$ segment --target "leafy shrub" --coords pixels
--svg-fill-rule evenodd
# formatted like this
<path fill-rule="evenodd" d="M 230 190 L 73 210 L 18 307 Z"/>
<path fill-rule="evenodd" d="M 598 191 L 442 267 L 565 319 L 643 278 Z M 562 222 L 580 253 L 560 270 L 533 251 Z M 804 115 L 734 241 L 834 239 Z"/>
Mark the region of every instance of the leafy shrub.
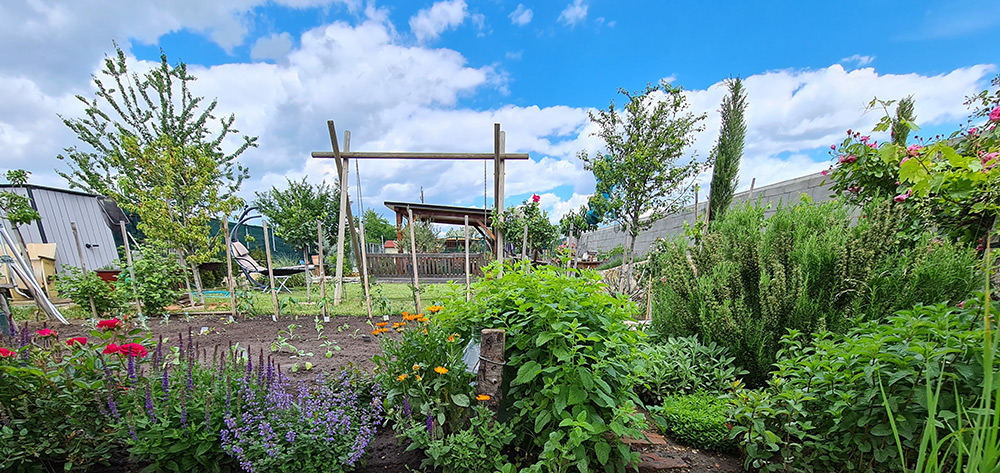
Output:
<path fill-rule="evenodd" d="M 184 336 L 178 335 L 179 345 L 173 349 L 164 346 L 162 340 L 158 343 L 148 364 L 149 371 L 147 377 L 131 368 L 121 383 L 130 389 L 119 401 L 119 409 L 124 413 L 119 419 L 119 428 L 130 433 L 124 440 L 134 458 L 152 463 L 148 471 L 169 472 L 205 471 L 210 472 L 229 471 L 236 463 L 222 448 L 219 432 L 224 427 L 223 416 L 233 405 L 231 381 L 240 376 L 242 366 L 232 362 L 226 363 L 226 358 L 235 358 L 232 353 L 222 358 L 218 370 L 205 366 L 196 357 L 194 343 L 189 331 L 186 345 Z"/>
<path fill-rule="evenodd" d="M 123 316 L 128 307 L 128 294 L 125 289 L 120 290 L 101 279 L 95 271 L 84 272 L 76 267 L 66 266 L 58 274 L 56 280 L 56 289 L 62 295 L 69 298 L 79 306 L 88 310 L 90 309 L 90 301 L 92 297 L 98 316 L 111 317 Z"/>
<path fill-rule="evenodd" d="M 96 465 L 106 465 L 121 436 L 128 433 L 109 428 L 112 422 L 108 415 L 117 413 L 116 399 L 127 387 L 116 381 L 115 374 L 125 372 L 127 359 L 135 361 L 134 357 L 115 358 L 103 356 L 99 337 L 75 337 L 66 341 L 61 340 L 56 330 L 46 328 L 30 333 L 26 323 L 19 333 L 16 350 L 0 347 L 0 471 L 36 472 L 86 470 Z M 142 342 L 134 337 L 136 333 L 123 331 L 115 340 L 124 344 Z"/>
<path fill-rule="evenodd" d="M 702 344 L 698 342 L 697 337 L 669 337 L 665 343 L 644 345 L 640 350 L 643 356 L 637 369 L 639 373 L 638 388 L 640 398 L 648 405 L 659 405 L 672 394 L 685 394 L 701 391 L 720 393 L 732 389 L 735 381 L 747 372 L 736 367 L 733 363 L 735 358 L 729 354 L 727 349 L 714 343 Z"/>
<path fill-rule="evenodd" d="M 651 408 L 651 414 L 658 427 L 679 442 L 695 447 L 712 451 L 723 452 L 735 450 L 736 444 L 729 436 L 732 425 L 728 422 L 729 403 L 719 395 L 700 392 L 699 393 L 670 396 L 665 397 L 662 405 Z"/>
<path fill-rule="evenodd" d="M 136 279 L 135 291 L 143 306 L 143 313 L 147 316 L 157 316 L 165 313 L 165 307 L 175 302 L 181 294 L 180 288 L 184 281 L 184 273 L 175 256 L 167 253 L 161 249 L 149 246 L 141 248 L 137 258 L 133 262 L 133 269 Z M 126 288 L 131 289 L 131 284 Z"/>
<path fill-rule="evenodd" d="M 737 426 L 732 430 L 749 466 L 767 471 L 890 471 L 900 464 L 899 451 L 893 439 L 881 391 L 884 386 L 886 403 L 895 414 L 904 456 L 913 456 L 927 419 L 927 383 L 942 376 L 950 381 L 942 385 L 937 407 L 939 412 L 956 412 L 956 399 L 964 399 L 963 405 L 973 405 L 983 382 L 982 350 L 984 333 L 980 307 L 964 309 L 940 304 L 935 306 L 918 306 L 891 317 L 882 325 L 870 321 L 842 336 L 824 332 L 816 333 L 808 345 L 802 332 L 791 331 L 783 340 L 776 371 L 765 389 L 737 392 L 734 416 Z M 955 417 L 950 416 L 944 422 L 953 424 Z M 941 425 L 946 432 L 956 426 Z"/>
<path fill-rule="evenodd" d="M 791 329 L 807 333 L 825 330 L 842 333 L 864 320 L 880 320 L 887 313 L 913 306 L 913 302 L 963 301 L 976 285 L 975 251 L 960 245 L 942 242 L 926 236 L 918 246 L 909 247 L 895 239 L 899 213 L 890 204 L 868 205 L 853 227 L 844 204 L 836 201 L 815 205 L 806 199 L 794 205 L 778 207 L 772 217 L 766 217 L 766 209 L 746 204 L 732 208 L 722 219 L 713 222 L 708 232 L 693 234 L 701 245 L 691 245 L 684 237 L 671 242 L 660 242 L 650 255 L 649 266 L 654 279 L 653 329 L 660 337 L 698 335 L 703 342 L 715 342 L 729 349 L 738 365 L 748 370 L 747 383 L 754 386 L 763 385 L 774 362 L 781 336 Z"/>
<path fill-rule="evenodd" d="M 382 400 L 378 389 L 360 382 L 346 370 L 336 380 L 326 381 L 320 379 L 315 384 L 300 382 L 297 389 L 292 389 L 289 380 L 280 373 L 272 372 L 269 364 L 267 371 L 247 369 L 234 396 L 242 400 L 242 404 L 225 415 L 225 427 L 221 432 L 224 449 L 239 461 L 241 467 L 248 472 L 275 472 L 302 473 L 347 471 L 360 464 L 366 448 L 382 421 Z"/>
<path fill-rule="evenodd" d="M 520 471 L 587 471 L 598 469 L 623 471 L 638 459 L 619 438 L 626 435 L 641 438 L 642 417 L 637 413 L 633 374 L 637 357 L 635 349 L 640 335 L 625 324 L 635 309 L 624 299 L 608 295 L 595 272 L 577 272 L 550 266 L 533 268 L 523 261 L 512 266 L 490 265 L 474 289 L 476 297 L 467 303 L 463 291 L 457 291 L 448 303 L 444 322 L 464 335 L 485 328 L 505 329 L 506 333 L 505 384 L 498 417 L 512 427 L 522 460 L 531 465 Z"/>
<path fill-rule="evenodd" d="M 427 468 L 439 469 L 445 473 L 494 473 L 500 470 L 507 464 L 506 456 L 502 453 L 514 436 L 509 425 L 493 421 L 494 413 L 484 406 L 474 406 L 475 414 L 471 419 L 469 427 L 440 438 L 432 438 L 432 432 L 425 425 L 414 425 L 403 435 L 413 441 L 406 450 L 424 449 L 427 457 L 422 463 L 422 467 Z"/>
<path fill-rule="evenodd" d="M 386 388 L 386 403 L 389 408 L 387 413 L 399 426 L 396 432 L 404 432 L 412 425 L 432 425 L 432 437 L 439 438 L 461 430 L 466 426 L 474 393 L 470 383 L 474 377 L 466 371 L 466 366 L 462 359 L 463 339 L 435 319 L 419 314 L 404 313 L 404 324 L 393 327 L 402 333 L 398 340 L 386 337 L 382 338 L 383 355 L 375 357 L 379 383 Z M 390 328 L 383 326 L 376 326 L 372 333 L 377 336 Z M 388 324 L 380 321 L 379 325 Z"/>

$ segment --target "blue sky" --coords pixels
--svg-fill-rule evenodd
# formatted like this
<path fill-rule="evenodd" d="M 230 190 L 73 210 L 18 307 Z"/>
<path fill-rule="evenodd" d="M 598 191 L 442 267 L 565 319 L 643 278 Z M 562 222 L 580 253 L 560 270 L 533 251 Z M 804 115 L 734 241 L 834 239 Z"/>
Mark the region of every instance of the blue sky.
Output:
<path fill-rule="evenodd" d="M 747 79 L 750 106 L 748 145 L 740 178 L 744 188 L 754 176 L 763 185 L 825 168 L 828 147 L 849 128 L 869 129 L 879 116 L 863 111 L 867 100 L 915 94 L 922 134 L 947 132 L 964 121 L 963 97 L 984 88 L 1000 70 L 995 38 L 1000 37 L 1000 2 L 650 2 L 597 0 L 364 2 L 360 0 L 236 0 L 121 3 L 108 9 L 102 1 L 36 2 L 17 0 L 0 5 L 0 62 L 0 94 L 9 99 L 0 108 L 0 149 L 7 149 L 3 167 L 28 167 L 37 183 L 66 186 L 53 172 L 62 165 L 53 156 L 75 142 L 56 115 L 78 115 L 73 94 L 92 95 L 90 77 L 117 40 L 141 69 L 158 58 L 161 47 L 172 61 L 185 60 L 199 79 L 195 93 L 219 99 L 222 111 L 235 113 L 240 130 L 260 137 L 261 146 L 243 156 L 252 173 L 243 194 L 282 184 L 285 178 L 335 179 L 328 163 L 307 158 L 310 151 L 330 147 L 323 120 L 331 118 L 353 131 L 355 150 L 444 151 L 491 151 L 491 123 L 499 120 L 508 132 L 508 150 L 531 153 L 533 161 L 508 167 L 508 204 L 537 192 L 553 217 L 581 204 L 593 190 L 593 180 L 575 155 L 581 150 L 600 151 L 585 112 L 608 104 L 620 86 L 634 90 L 665 78 L 688 90 L 693 111 L 709 114 L 691 154 L 704 157 L 716 138 L 723 79 L 737 75 Z M 422 185 L 430 203 L 482 205 L 483 165 L 468 163 L 362 163 L 362 183 L 366 205 L 378 209 L 382 200 L 416 200 Z"/>

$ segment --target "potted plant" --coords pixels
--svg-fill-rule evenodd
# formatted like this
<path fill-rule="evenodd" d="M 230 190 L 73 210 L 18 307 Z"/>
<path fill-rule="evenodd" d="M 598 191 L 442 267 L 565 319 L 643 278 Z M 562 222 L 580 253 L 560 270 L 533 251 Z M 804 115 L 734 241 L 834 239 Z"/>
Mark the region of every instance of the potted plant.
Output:
<path fill-rule="evenodd" d="M 113 263 L 110 263 L 96 270 L 96 272 L 101 279 L 107 283 L 112 285 L 118 280 L 121 270 L 118 266 Z"/>

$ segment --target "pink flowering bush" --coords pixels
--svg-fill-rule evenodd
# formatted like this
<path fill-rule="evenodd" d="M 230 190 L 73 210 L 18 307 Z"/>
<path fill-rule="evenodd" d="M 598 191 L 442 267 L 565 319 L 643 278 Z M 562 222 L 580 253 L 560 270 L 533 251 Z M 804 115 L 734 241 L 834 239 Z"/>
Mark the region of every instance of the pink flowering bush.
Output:
<path fill-rule="evenodd" d="M 1000 208 L 1000 90 L 982 92 L 966 100 L 972 111 L 966 126 L 948 136 L 914 137 L 917 143 L 901 144 L 889 142 L 880 143 L 869 136 L 850 130 L 840 144 L 831 146 L 831 154 L 836 163 L 824 174 L 831 177 L 833 190 L 839 191 L 850 201 L 861 203 L 882 200 L 890 200 L 903 207 L 909 217 L 901 233 L 912 239 L 930 225 L 945 234 L 974 244 L 984 237 Z M 885 132 L 893 125 L 892 117 L 887 116 L 875 127 L 874 132 Z M 893 102 L 875 101 L 871 105 L 891 106 Z M 992 81 L 995 87 L 1000 85 L 999 76 Z"/>

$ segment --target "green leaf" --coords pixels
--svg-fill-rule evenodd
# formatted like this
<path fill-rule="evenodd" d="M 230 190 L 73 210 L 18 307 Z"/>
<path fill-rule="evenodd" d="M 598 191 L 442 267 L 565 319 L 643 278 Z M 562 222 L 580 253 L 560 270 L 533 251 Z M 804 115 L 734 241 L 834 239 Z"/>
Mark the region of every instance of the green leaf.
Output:
<path fill-rule="evenodd" d="M 468 396 L 464 394 L 453 394 L 452 397 L 452 402 L 458 406 L 463 407 L 468 407 L 470 404 L 470 400 Z"/>
<path fill-rule="evenodd" d="M 519 368 L 516 377 L 511 383 L 511 385 L 518 385 L 527 383 L 531 381 L 540 374 L 542 370 L 540 364 L 533 360 L 527 362 Z"/>
<path fill-rule="evenodd" d="M 607 463 L 611 451 L 611 447 L 605 440 L 600 440 L 594 447 L 598 462 L 603 465 Z"/>

